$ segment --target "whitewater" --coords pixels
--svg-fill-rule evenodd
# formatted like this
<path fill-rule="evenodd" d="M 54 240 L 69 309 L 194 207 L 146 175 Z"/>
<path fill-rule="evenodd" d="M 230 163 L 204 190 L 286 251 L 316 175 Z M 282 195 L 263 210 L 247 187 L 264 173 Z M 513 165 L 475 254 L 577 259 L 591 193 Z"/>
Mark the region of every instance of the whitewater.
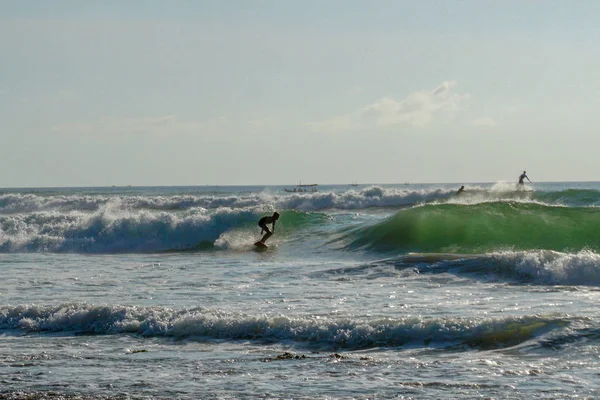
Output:
<path fill-rule="evenodd" d="M 0 189 L 0 399 L 388 399 L 476 399 L 592 399 L 600 397 L 600 182 L 537 183 L 520 187 L 510 182 L 466 184 L 464 193 L 456 194 L 460 184 L 320 185 L 317 192 L 286 192 L 284 186 L 223 186 Z M 281 215 L 265 252 L 252 246 L 260 237 L 259 219 L 276 211 Z"/>

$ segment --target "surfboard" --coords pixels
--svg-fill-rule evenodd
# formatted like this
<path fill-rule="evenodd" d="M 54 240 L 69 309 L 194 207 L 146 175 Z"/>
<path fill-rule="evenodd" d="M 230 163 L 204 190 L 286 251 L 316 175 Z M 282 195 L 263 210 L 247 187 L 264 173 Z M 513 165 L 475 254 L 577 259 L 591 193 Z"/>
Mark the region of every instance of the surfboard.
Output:
<path fill-rule="evenodd" d="M 256 246 L 258 248 L 263 249 L 267 249 L 268 247 L 267 245 L 259 241 L 255 243 L 254 242 L 254 246 Z"/>

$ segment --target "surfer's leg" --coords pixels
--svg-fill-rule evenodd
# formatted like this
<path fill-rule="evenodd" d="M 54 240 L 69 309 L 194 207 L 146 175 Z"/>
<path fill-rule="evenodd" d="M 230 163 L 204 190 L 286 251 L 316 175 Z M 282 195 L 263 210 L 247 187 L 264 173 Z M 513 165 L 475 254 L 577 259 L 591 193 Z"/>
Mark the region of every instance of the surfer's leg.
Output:
<path fill-rule="evenodd" d="M 266 243 L 265 242 L 270 236 L 272 236 L 273 233 L 269 231 L 263 236 L 264 237 L 260 240 L 262 243 Z"/>
<path fill-rule="evenodd" d="M 261 234 L 266 231 L 268 234 L 270 231 L 266 225 L 267 224 L 259 224 L 259 226 L 261 229 Z"/>

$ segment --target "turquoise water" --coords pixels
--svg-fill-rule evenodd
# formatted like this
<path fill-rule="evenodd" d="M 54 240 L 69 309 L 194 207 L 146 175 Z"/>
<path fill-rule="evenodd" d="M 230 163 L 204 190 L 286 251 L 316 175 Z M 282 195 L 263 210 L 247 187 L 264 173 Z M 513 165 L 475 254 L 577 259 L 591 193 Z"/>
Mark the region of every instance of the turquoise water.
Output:
<path fill-rule="evenodd" d="M 426 399 L 451 398 L 596 398 L 599 391 L 600 244 L 598 233 L 600 183 L 541 183 L 520 190 L 511 183 L 467 184 L 465 194 L 454 195 L 459 185 L 398 185 L 320 186 L 317 193 L 286 193 L 283 187 L 218 187 L 6 189 L 0 191 L 0 266 L 3 277 L 0 293 L 0 398 L 202 398 L 403 398 Z M 282 215 L 266 252 L 256 251 L 252 244 L 260 237 L 259 218 L 276 210 Z"/>

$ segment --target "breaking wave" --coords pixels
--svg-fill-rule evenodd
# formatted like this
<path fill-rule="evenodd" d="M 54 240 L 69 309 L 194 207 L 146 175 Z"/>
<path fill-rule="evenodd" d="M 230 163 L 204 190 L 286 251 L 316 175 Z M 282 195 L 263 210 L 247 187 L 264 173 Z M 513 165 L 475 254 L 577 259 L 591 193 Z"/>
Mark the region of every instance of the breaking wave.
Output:
<path fill-rule="evenodd" d="M 109 207 L 93 213 L 86 213 L 77 211 L 63 212 L 54 211 L 0 216 L 0 252 L 66 252 L 89 253 L 148 252 L 172 250 L 199 249 L 212 248 L 215 244 L 224 243 L 218 240 L 224 236 L 234 234 L 244 238 L 246 244 L 251 245 L 260 233 L 256 223 L 259 217 L 266 212 L 263 208 L 252 208 L 240 209 L 220 208 L 216 210 L 197 208 L 181 213 L 140 211 L 130 212 Z M 313 220 L 323 219 L 322 215 L 292 211 L 288 211 L 281 214 L 286 223 L 278 230 L 283 234 L 308 224 Z"/>
<path fill-rule="evenodd" d="M 64 304 L 57 306 L 24 305 L 0 308 L 0 329 L 29 332 L 70 332 L 101 335 L 112 334 L 137 334 L 150 337 L 165 337 L 204 340 L 248 340 L 278 342 L 294 342 L 319 348 L 357 350 L 377 347 L 420 346 L 448 346 L 465 345 L 480 348 L 501 348 L 519 344 L 548 332 L 568 325 L 570 321 L 566 317 L 542 315 L 479 319 L 403 317 L 370 319 L 366 320 L 345 318 L 251 315 L 235 312 L 197 308 L 178 310 L 168 308 L 107 305 Z"/>

